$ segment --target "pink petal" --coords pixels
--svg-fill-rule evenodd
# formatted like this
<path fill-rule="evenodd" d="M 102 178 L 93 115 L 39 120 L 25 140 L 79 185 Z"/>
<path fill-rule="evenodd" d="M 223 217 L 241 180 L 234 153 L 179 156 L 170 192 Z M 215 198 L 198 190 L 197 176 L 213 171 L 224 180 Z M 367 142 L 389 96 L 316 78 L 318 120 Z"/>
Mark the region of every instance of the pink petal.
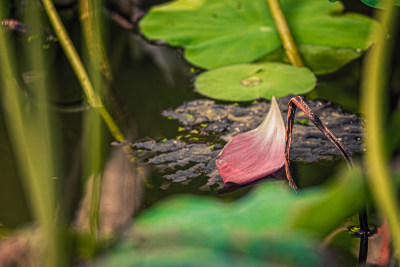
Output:
<path fill-rule="evenodd" d="M 264 177 L 280 169 L 284 164 L 285 136 L 285 126 L 277 102 L 273 96 L 270 109 L 264 121 L 256 128 L 248 132 L 236 135 L 232 140 L 228 142 L 216 159 L 216 165 L 225 183 L 232 182 L 239 184 L 245 184 Z"/>

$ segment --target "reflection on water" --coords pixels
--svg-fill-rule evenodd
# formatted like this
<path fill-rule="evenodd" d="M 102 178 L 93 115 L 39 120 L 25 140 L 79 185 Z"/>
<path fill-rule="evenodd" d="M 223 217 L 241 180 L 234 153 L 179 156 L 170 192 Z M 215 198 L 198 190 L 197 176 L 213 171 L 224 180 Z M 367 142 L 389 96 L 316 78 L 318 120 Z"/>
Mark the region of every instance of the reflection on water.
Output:
<path fill-rule="evenodd" d="M 100 206 L 99 207 L 99 229 L 100 233 L 108 235 L 124 230 L 125 227 L 130 225 L 132 216 L 140 208 L 143 194 L 143 184 L 147 178 L 147 167 L 142 165 L 137 166 L 131 163 L 122 147 L 114 147 L 110 153 L 106 163 L 102 179 Z M 85 195 L 78 210 L 76 220 L 74 224 L 77 229 L 89 231 L 89 211 L 92 204 L 91 202 L 92 196 L 93 177 L 87 181 Z"/>

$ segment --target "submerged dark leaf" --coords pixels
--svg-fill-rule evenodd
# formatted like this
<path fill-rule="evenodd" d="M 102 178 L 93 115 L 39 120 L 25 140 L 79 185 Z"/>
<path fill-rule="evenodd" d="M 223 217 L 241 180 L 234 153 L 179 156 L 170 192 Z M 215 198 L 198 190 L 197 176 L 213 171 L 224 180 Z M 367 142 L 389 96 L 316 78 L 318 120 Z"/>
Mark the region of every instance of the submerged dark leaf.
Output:
<path fill-rule="evenodd" d="M 256 128 L 263 120 L 269 108 L 270 103 L 266 101 L 254 103 L 246 107 L 236 105 L 218 104 L 211 100 L 202 99 L 188 102 L 174 109 L 164 111 L 163 116 L 179 120 L 183 126 L 179 132 L 180 140 L 172 139 L 163 142 L 154 140 L 140 141 L 133 144 L 138 156 L 144 158 L 156 168 L 164 173 L 165 179 L 175 182 L 183 182 L 204 175 L 208 177 L 207 184 L 217 191 L 222 184 L 222 180 L 215 165 L 215 158 L 223 147 L 234 135 Z M 363 129 L 361 119 L 356 115 L 343 112 L 340 108 L 328 101 L 306 101 L 310 107 L 339 139 L 352 154 L 362 152 L 364 148 L 361 138 Z M 336 160 L 341 158 L 340 153 L 330 141 L 314 126 L 305 124 L 295 124 L 293 129 L 292 142 L 290 153 L 290 160 L 304 162 L 315 162 L 325 160 Z M 290 97 L 276 99 L 284 117 L 286 117 L 287 107 Z M 296 121 L 309 120 L 303 112 L 297 112 Z M 190 137 L 185 137 L 191 132 Z"/>

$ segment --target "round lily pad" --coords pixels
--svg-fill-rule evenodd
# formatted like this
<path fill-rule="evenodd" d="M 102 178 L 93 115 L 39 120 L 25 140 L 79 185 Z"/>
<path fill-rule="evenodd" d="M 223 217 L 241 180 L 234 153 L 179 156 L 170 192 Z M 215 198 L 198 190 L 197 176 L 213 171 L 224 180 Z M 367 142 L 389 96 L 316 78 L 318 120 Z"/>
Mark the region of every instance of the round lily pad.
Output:
<path fill-rule="evenodd" d="M 281 97 L 291 94 L 303 94 L 312 90 L 316 83 L 316 79 L 313 73 L 306 68 L 302 68 L 280 63 L 261 63 L 257 64 L 239 64 L 220 68 L 205 72 L 199 75 L 194 83 L 197 91 L 202 94 L 215 99 L 231 101 L 249 101 L 258 98 L 263 98 L 272 99 L 272 96 Z"/>

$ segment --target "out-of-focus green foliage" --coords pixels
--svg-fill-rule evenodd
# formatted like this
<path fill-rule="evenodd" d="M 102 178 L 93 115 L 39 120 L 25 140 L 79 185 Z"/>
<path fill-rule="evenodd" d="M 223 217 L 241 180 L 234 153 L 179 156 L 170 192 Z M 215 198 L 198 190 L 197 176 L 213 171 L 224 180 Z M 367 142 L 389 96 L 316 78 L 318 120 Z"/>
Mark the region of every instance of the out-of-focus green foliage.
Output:
<path fill-rule="evenodd" d="M 398 147 L 400 140 L 400 135 L 399 131 L 400 127 L 400 108 L 397 108 L 394 112 L 388 126 L 388 129 L 386 134 L 387 138 L 386 137 L 387 142 L 386 147 L 388 154 L 389 155 L 391 155 Z"/>
<path fill-rule="evenodd" d="M 131 235 L 113 249 L 109 254 L 102 258 L 100 266 L 235 266 L 269 264 L 273 266 L 318 266 L 322 264 L 318 248 L 318 237 L 324 237 L 343 222 L 348 217 L 355 213 L 364 200 L 364 183 L 359 170 L 341 172 L 335 184 L 325 188 L 315 188 L 295 194 L 281 183 L 267 183 L 260 186 L 251 193 L 235 203 L 222 203 L 214 199 L 191 196 L 179 196 L 164 202 L 139 217 L 134 224 Z"/>
<path fill-rule="evenodd" d="M 349 217 L 357 211 L 364 201 L 366 189 L 364 183 L 363 176 L 360 169 L 357 167 L 351 170 L 343 171 L 339 173 L 339 184 L 330 187 L 325 189 L 324 188 L 310 189 L 311 190 L 306 192 L 311 196 L 313 191 L 315 190 L 314 194 L 318 196 L 317 198 L 309 197 L 305 197 L 298 203 L 299 207 L 294 211 L 295 215 L 292 226 L 296 228 L 302 228 L 312 232 L 320 237 L 325 236 L 339 225 L 344 218 Z"/>
<path fill-rule="evenodd" d="M 202 94 L 217 99 L 235 101 L 248 101 L 261 97 L 270 99 L 274 96 L 279 97 L 285 96 L 289 94 L 303 94 L 313 89 L 316 83 L 316 79 L 312 72 L 305 68 L 301 68 L 279 63 L 261 63 L 259 64 L 240 64 L 223 67 L 200 74 L 197 78 L 195 84 L 196 90 Z"/>
<path fill-rule="evenodd" d="M 363 3 L 369 6 L 377 8 L 382 8 L 384 7 L 387 0 L 361 0 Z M 400 0 L 395 0 L 395 5 L 400 6 Z"/>
<path fill-rule="evenodd" d="M 7 237 L 7 235 L 13 230 L 5 227 L 0 223 L 0 240 L 6 237 Z"/>
<path fill-rule="evenodd" d="M 111 252 L 109 256 L 101 259 L 98 266 L 169 266 L 173 267 L 178 266 L 245 266 L 322 266 L 322 261 L 318 253 L 318 249 L 317 244 L 314 239 L 305 234 L 293 233 L 287 233 L 276 231 L 271 233 L 255 236 L 248 236 L 237 233 L 232 233 L 229 243 L 224 245 L 216 243 L 210 244 L 206 236 L 202 239 L 200 236 L 190 235 L 186 233 L 175 238 L 172 236 L 166 236 L 148 241 L 143 245 L 136 241 L 127 239 L 122 242 Z"/>
<path fill-rule="evenodd" d="M 23 65 L 17 61 L 16 44 L 9 33 L 0 28 L 0 61 L 2 67 L 0 71 L 0 83 L 1 103 L 8 133 L 18 169 L 23 181 L 33 215 L 43 235 L 42 247 L 48 248 L 45 254 L 38 255 L 38 266 L 55 266 L 56 262 L 58 266 L 65 266 L 63 246 L 59 233 L 62 228 L 55 218 L 57 204 L 55 190 L 56 183 L 52 178 L 59 174 L 58 145 L 54 136 L 51 120 L 52 114 L 47 105 L 49 97 L 48 87 L 43 78 L 32 85 L 36 97 L 34 105 L 24 96 L 22 87 L 19 82 L 20 74 L 17 67 Z M 41 73 L 48 70 L 45 64 L 41 39 L 31 41 L 29 46 L 25 47 L 27 65 L 33 73 Z M 30 5 L 24 18 L 29 25 L 41 24 L 39 11 L 35 5 Z M 3 9 L 3 2 L 0 2 L 0 13 Z"/>
<path fill-rule="evenodd" d="M 3 19 L 7 18 L 8 13 L 10 8 L 10 4 L 8 0 L 3 0 L 2 7 L 0 9 L 0 20 L 4 20 Z"/>
<path fill-rule="evenodd" d="M 147 38 L 155 40 L 162 39 L 174 46 L 184 46 L 186 59 L 195 65 L 205 68 L 213 68 L 231 64 L 251 62 L 279 50 L 281 46 L 281 42 L 265 1 L 260 0 L 233 1 L 229 0 L 178 0 L 155 7 L 140 21 L 140 29 Z M 341 15 L 344 6 L 339 2 L 331 3 L 327 1 L 313 0 L 282 0 L 281 4 L 295 39 L 306 62 L 315 73 L 323 73 L 336 70 L 359 55 L 370 46 L 371 42 L 369 38 L 371 28 L 374 24 L 373 20 L 364 16 L 356 14 L 349 14 Z"/>

